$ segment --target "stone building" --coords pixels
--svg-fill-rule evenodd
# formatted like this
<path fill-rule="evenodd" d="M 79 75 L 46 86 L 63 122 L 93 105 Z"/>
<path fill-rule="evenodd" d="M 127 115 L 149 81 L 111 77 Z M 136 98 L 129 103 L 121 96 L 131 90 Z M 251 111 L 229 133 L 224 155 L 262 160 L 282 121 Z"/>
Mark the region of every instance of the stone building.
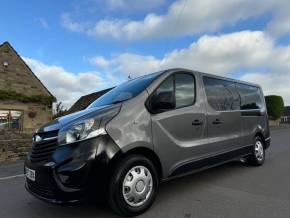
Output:
<path fill-rule="evenodd" d="M 11 130 L 15 132 L 29 133 L 33 132 L 36 128 L 52 119 L 52 103 L 56 100 L 50 92 L 42 83 L 8 42 L 4 42 L 0 47 L 0 131 L 3 132 Z"/>

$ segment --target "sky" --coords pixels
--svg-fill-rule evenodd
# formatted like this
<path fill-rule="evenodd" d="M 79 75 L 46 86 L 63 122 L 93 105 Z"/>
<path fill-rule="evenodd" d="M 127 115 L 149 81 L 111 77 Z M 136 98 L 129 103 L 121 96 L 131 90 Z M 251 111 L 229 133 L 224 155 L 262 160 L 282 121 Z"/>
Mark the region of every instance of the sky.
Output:
<path fill-rule="evenodd" d="M 283 96 L 285 104 L 290 106 L 290 0 L 179 0 L 175 1 L 157 0 L 49 0 L 28 0 L 24 1 L 8 0 L 2 0 L 0 18 L 0 44 L 8 40 L 42 82 L 66 107 L 70 107 L 80 96 L 117 85 L 127 80 L 128 76 L 134 78 L 144 74 L 175 67 L 181 67 L 243 80 L 260 84 L 266 96 L 272 94 Z"/>

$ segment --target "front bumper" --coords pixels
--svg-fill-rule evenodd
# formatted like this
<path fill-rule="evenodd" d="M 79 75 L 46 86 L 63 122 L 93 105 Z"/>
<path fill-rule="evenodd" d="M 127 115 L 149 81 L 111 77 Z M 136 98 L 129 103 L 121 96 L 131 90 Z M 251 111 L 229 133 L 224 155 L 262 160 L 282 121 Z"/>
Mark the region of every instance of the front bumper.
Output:
<path fill-rule="evenodd" d="M 31 152 L 27 157 L 25 164 L 26 167 L 35 171 L 35 182 L 27 178 L 25 186 L 28 192 L 40 199 L 51 203 L 64 204 L 74 203 L 82 200 L 87 197 L 88 193 L 94 193 L 91 191 L 97 191 L 98 184 L 106 184 L 107 175 L 109 162 L 119 150 L 117 146 L 108 135 L 99 137 L 57 147 L 50 159 L 40 162 L 35 162 L 31 157 Z"/>
<path fill-rule="evenodd" d="M 50 203 L 57 204 L 70 204 L 77 203 L 84 199 L 83 194 L 84 193 L 78 192 L 71 192 L 73 193 L 62 192 L 61 190 L 52 188 L 51 186 L 44 185 L 37 182 L 30 181 L 29 179 L 26 179 L 25 187 L 28 192 L 35 197 L 39 199 Z"/>

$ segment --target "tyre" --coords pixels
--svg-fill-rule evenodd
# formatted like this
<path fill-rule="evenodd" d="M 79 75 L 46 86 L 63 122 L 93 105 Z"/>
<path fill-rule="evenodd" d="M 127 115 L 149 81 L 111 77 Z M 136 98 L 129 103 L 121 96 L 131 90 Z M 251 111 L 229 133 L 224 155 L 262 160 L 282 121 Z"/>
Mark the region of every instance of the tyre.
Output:
<path fill-rule="evenodd" d="M 264 142 L 261 137 L 257 136 L 256 136 L 254 140 L 254 145 L 252 150 L 252 154 L 247 157 L 246 159 L 248 164 L 255 166 L 259 166 L 263 164 L 265 160 L 265 149 Z"/>
<path fill-rule="evenodd" d="M 109 194 L 108 199 L 110 207 L 118 214 L 124 216 L 136 216 L 142 213 L 148 209 L 152 204 L 156 196 L 158 188 L 158 175 L 156 170 L 154 166 L 150 160 L 143 156 L 139 155 L 131 155 L 125 157 L 118 163 L 116 168 L 114 169 L 110 179 L 109 190 Z"/>

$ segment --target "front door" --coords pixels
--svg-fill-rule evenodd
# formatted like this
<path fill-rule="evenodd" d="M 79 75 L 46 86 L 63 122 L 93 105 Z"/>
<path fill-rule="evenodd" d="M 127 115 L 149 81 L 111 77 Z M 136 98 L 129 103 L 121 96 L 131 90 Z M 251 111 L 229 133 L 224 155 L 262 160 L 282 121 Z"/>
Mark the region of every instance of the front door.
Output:
<path fill-rule="evenodd" d="M 204 111 L 204 103 L 200 97 L 201 89 L 199 85 L 198 78 L 192 73 L 188 73 L 178 72 L 166 78 L 150 97 L 152 112 L 152 128 L 154 148 L 158 154 L 163 164 L 163 170 L 167 173 L 166 177 L 171 174 L 181 165 L 186 162 L 203 155 L 205 152 L 202 145 L 207 143 L 206 134 L 206 119 Z"/>

